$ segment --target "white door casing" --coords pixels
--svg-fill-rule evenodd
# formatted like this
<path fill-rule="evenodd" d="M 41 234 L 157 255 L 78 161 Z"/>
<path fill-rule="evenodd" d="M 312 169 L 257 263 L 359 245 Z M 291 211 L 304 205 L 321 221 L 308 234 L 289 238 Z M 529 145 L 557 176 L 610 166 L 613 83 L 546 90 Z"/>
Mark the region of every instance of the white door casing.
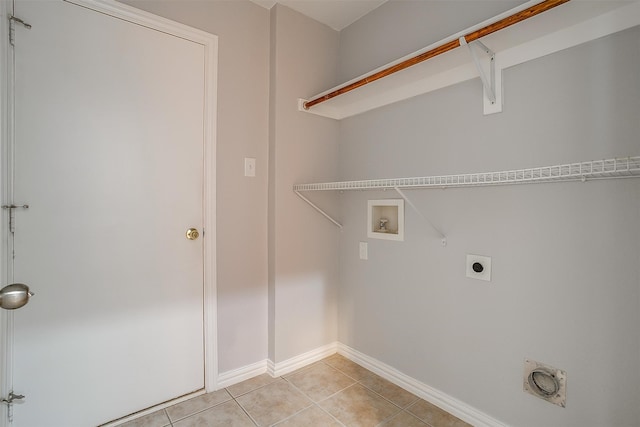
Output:
<path fill-rule="evenodd" d="M 31 13 L 33 30 L 16 27 L 18 83 L 17 88 L 16 198 L 26 198 L 37 189 L 41 190 L 29 211 L 17 213 L 15 280 L 28 282 L 40 298 L 16 313 L 2 313 L 3 347 L 15 343 L 18 358 L 3 360 L 4 373 L 15 367 L 15 376 L 3 382 L 3 397 L 11 390 L 28 395 L 24 404 L 14 404 L 17 426 L 21 416 L 29 420 L 29 408 L 73 410 L 82 406 L 82 397 L 110 396 L 114 409 L 94 407 L 91 422 L 102 422 L 178 396 L 162 392 L 163 381 L 177 383 L 175 389 L 187 393 L 203 387 L 215 390 L 217 373 L 215 343 L 215 144 L 217 37 L 115 3 L 82 0 L 68 3 L 57 2 L 28 2 L 41 10 L 24 8 L 25 22 Z M 178 102 L 172 114 L 188 125 L 199 126 L 200 135 L 171 134 L 163 122 L 155 134 L 152 128 L 157 113 L 166 115 L 166 99 L 193 99 L 199 90 L 202 104 L 199 114 Z M 171 181 L 162 183 L 167 193 L 185 195 L 169 203 L 163 194 L 148 194 L 148 188 L 138 185 L 138 178 L 164 179 L 173 161 L 192 184 L 199 174 L 200 186 L 195 192 L 182 189 Z M 174 260 L 162 261 L 155 282 L 139 285 L 149 275 L 127 260 L 137 255 L 141 264 L 158 262 L 160 249 L 170 245 L 195 263 L 180 264 L 167 278 L 165 266 Z M 161 91 L 123 90 L 124 81 L 156 80 L 182 72 L 181 63 L 191 61 L 200 74 L 173 84 L 165 80 Z M 35 111 L 42 123 L 25 125 L 20 97 L 23 90 L 53 102 L 53 111 Z M 57 88 L 40 78 L 30 80 L 28 87 L 20 87 L 23 64 L 44 64 Z M 171 64 L 162 64 L 162 52 L 137 47 L 130 37 L 153 38 L 164 50 L 176 45 Z M 170 141 L 182 138 L 204 140 L 204 153 L 175 148 Z M 25 376 L 50 376 L 48 385 L 30 391 L 19 389 Z M 39 53 L 27 49 L 28 32 L 48 26 L 48 37 L 38 39 Z M 177 238 L 155 212 L 170 212 L 171 221 L 181 217 L 185 221 Z M 186 276 L 201 277 L 204 262 L 204 312 L 198 289 L 181 285 Z M 192 224 L 207 231 L 199 243 L 187 241 L 182 233 Z M 19 172 L 26 160 L 37 165 L 39 179 L 33 183 Z M 3 135 L 4 167 L 12 153 L 11 130 Z M 194 193 L 205 201 L 195 218 L 185 207 L 193 202 Z M 179 324 L 192 325 L 200 304 L 200 331 L 181 331 Z M 35 251 L 38 269 L 20 262 L 25 251 Z M 166 359 L 178 358 L 168 373 L 157 373 L 165 365 L 147 352 Z M 51 7 L 65 9 L 65 17 L 50 9 L 47 19 L 39 21 L 35 13 Z M 14 202 L 7 187 L 13 176 L 4 172 L 3 201 Z M 96 19 L 114 31 L 109 37 L 98 32 L 88 36 L 99 24 Z M 152 64 L 150 69 L 129 67 L 142 56 Z M 37 227 L 53 217 L 63 228 Z M 114 68 L 108 51 L 115 45 L 119 65 Z M 108 98 L 122 100 L 116 110 L 104 106 Z M 57 256 L 51 256 L 46 245 L 58 241 Z M 156 373 L 145 377 L 126 372 L 137 369 Z M 192 361 L 206 359 L 204 375 Z M 70 101 L 75 103 L 82 125 L 73 117 Z M 71 84 L 80 86 L 79 94 L 59 85 Z M 79 363 L 76 352 L 94 359 Z M 90 420 L 77 416 L 65 424 Z M 194 336 L 204 334 L 205 344 L 198 343 Z M 120 135 L 117 126 L 136 135 Z M 15 316 L 16 337 L 9 333 Z M 3 278 L 11 281 L 9 268 L 4 269 Z M 86 217 L 102 219 L 98 227 Z M 3 65 L 10 71 L 12 67 L 10 56 Z M 5 220 L 3 244 L 9 238 Z M 2 101 L 12 97 L 10 85 Z M 66 285 L 66 292 L 57 292 L 61 282 Z M 41 109 L 39 102 L 24 108 Z M 195 164 L 183 169 L 192 156 Z M 71 28 L 77 25 L 79 33 L 74 36 Z M 62 343 L 70 352 L 58 351 Z M 106 377 L 116 380 L 111 384 L 104 383 Z M 137 139 L 147 142 L 132 147 Z M 179 60 L 186 43 L 186 56 Z M 77 188 L 65 193 L 59 188 Z M 169 311 L 178 316 L 168 319 Z M 43 146 L 30 143 L 38 139 Z M 16 15 L 21 13 L 20 1 Z"/>

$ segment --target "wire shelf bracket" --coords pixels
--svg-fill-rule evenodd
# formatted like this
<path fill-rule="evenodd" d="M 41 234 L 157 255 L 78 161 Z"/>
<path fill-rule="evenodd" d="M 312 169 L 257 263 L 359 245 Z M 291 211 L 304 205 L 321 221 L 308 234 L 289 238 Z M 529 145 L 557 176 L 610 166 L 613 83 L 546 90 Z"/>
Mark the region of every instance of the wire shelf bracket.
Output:
<path fill-rule="evenodd" d="M 446 237 L 443 232 L 430 221 L 412 202 L 398 187 L 394 187 L 394 189 L 405 201 L 433 230 L 438 234 L 441 239 L 442 246 L 447 246 L 447 241 Z"/>
<path fill-rule="evenodd" d="M 335 225 L 342 231 L 343 225 L 337 221 L 328 214 L 323 210 L 307 198 L 300 193 L 299 191 L 295 190 L 294 189 L 295 194 L 308 204 L 315 210 L 318 212 Z"/>

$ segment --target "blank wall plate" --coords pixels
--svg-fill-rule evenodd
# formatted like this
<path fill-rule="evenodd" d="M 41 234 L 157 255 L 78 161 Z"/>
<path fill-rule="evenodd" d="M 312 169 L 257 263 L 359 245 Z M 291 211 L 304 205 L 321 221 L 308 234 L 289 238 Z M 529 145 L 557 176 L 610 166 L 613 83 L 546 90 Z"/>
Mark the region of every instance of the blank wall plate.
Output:
<path fill-rule="evenodd" d="M 470 278 L 487 281 L 491 281 L 491 257 L 471 254 L 467 254 L 466 259 L 466 276 Z"/>
<path fill-rule="evenodd" d="M 256 175 L 256 159 L 254 158 L 244 158 L 244 173 L 245 177 L 255 177 Z"/>
<path fill-rule="evenodd" d="M 368 258 L 368 243 L 366 242 L 359 242 L 359 256 L 361 260 L 367 260 Z"/>

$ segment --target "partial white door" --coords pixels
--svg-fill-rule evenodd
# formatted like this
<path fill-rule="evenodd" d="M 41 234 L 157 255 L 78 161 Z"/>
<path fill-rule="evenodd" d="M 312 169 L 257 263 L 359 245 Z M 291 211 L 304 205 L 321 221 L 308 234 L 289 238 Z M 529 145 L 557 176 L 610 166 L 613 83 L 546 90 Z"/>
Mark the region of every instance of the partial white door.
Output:
<path fill-rule="evenodd" d="M 14 281 L 27 283 L 36 294 L 27 305 L 14 313 L 13 389 L 26 399 L 13 406 L 15 427 L 95 426 L 204 388 L 203 276 L 203 239 L 188 240 L 184 232 L 193 227 L 202 232 L 203 216 L 205 57 L 203 45 L 59 0 L 37 1 L 16 0 L 15 15 L 32 25 L 30 30 L 17 26 L 15 41 L 15 173 L 14 198 L 30 206 L 16 213 L 14 244 Z"/>

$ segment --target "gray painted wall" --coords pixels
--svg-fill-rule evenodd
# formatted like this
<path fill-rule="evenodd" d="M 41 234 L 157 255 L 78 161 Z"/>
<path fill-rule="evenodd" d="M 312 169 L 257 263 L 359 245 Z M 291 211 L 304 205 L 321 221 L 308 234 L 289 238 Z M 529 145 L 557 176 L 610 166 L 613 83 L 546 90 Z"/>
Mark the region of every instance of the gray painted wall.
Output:
<path fill-rule="evenodd" d="M 267 356 L 267 269 L 267 206 L 269 91 L 269 11 L 248 1 L 163 1 L 125 0 L 124 3 L 214 34 L 219 37 L 217 148 L 217 269 L 219 371 L 224 372 L 265 360 Z M 244 178 L 244 156 L 257 158 L 256 178 Z"/>
<path fill-rule="evenodd" d="M 512 426 L 625 427 L 640 425 L 640 329 L 640 182 L 634 179 L 581 183 L 563 183 L 464 189 L 406 191 L 420 210 L 449 237 L 444 248 L 427 224 L 407 205 L 405 242 L 366 239 L 366 199 L 399 198 L 392 192 L 346 192 L 341 196 L 344 231 L 341 236 L 338 340 Z M 636 28 L 506 70 L 504 74 L 505 112 L 489 116 L 482 115 L 482 85 L 477 79 L 340 121 L 340 180 L 448 174 L 511 169 L 640 154 L 640 28 Z M 352 75 L 362 62 L 370 66 L 373 56 L 402 56 L 403 39 L 423 30 L 407 24 L 402 31 L 385 33 L 391 40 L 365 59 L 349 51 L 377 33 L 379 17 L 367 16 L 341 34 L 341 75 Z M 568 371 L 567 408 L 554 406 L 522 392 L 523 359 L 531 358 Z M 493 259 L 493 280 L 489 283 L 465 278 L 465 254 L 488 255 Z M 415 17 L 401 18 L 402 6 L 394 1 L 385 5 L 393 22 L 414 23 Z M 359 241 L 369 241 L 369 261 L 358 259 Z"/>
<path fill-rule="evenodd" d="M 524 3 L 522 0 L 458 0 L 454 1 L 438 0 L 390 0 L 341 31 L 339 58 L 340 62 L 339 74 L 340 84 L 419 50 L 425 47 Z"/>
<path fill-rule="evenodd" d="M 297 99 L 317 93 L 336 84 L 339 33 L 288 8 L 279 6 L 267 10 L 248 1 L 162 1 L 124 0 L 127 4 L 217 35 L 219 40 L 218 121 L 217 143 L 218 323 L 219 372 L 226 372 L 268 359 L 277 363 L 334 342 L 337 337 L 337 304 L 336 299 L 338 234 L 331 224 L 322 219 L 292 192 L 292 185 L 298 182 L 337 179 L 337 122 L 297 111 Z M 257 158 L 257 178 L 243 178 L 243 157 Z M 318 199 L 328 210 L 338 211 L 337 198 Z"/>
<path fill-rule="evenodd" d="M 297 111 L 297 98 L 310 96 L 334 85 L 337 65 L 339 33 L 288 8 L 278 5 L 272 9 L 272 61 L 271 112 L 269 206 L 269 240 L 270 244 L 269 267 L 269 327 L 271 335 L 269 353 L 270 359 L 277 363 L 334 342 L 337 337 L 337 312 L 336 293 L 339 235 L 333 225 L 320 216 L 293 193 L 292 188 L 295 183 L 337 179 L 338 122 Z M 314 199 L 329 211 L 338 212 L 337 198 L 330 197 Z"/>

